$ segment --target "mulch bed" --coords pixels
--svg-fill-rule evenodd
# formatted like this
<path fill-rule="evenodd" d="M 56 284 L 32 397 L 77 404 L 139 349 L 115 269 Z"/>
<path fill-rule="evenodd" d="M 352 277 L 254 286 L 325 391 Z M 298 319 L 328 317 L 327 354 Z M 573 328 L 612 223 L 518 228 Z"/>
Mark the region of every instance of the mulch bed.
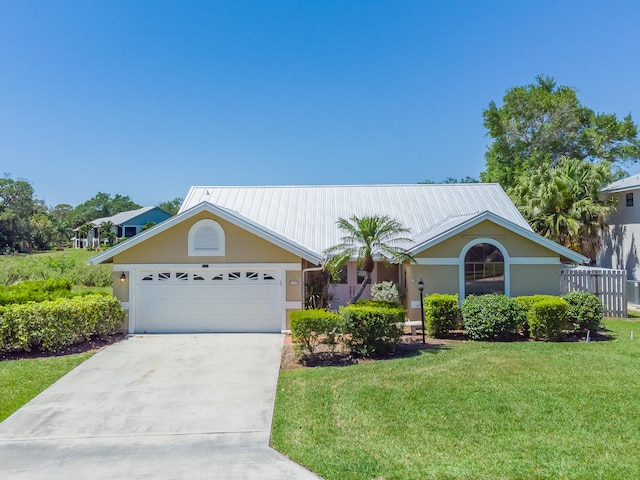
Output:
<path fill-rule="evenodd" d="M 426 343 L 422 344 L 422 336 L 418 335 L 414 336 L 408 335 L 403 336 L 400 343 L 397 347 L 395 354 L 386 357 L 375 359 L 365 359 L 351 356 L 338 348 L 336 352 L 332 352 L 329 347 L 321 345 L 317 348 L 317 352 L 312 355 L 304 356 L 298 353 L 291 344 L 290 336 L 286 338 L 281 359 L 281 369 L 286 370 L 324 366 L 344 366 L 367 363 L 395 358 L 407 357 L 415 355 L 422 350 L 439 350 L 446 349 L 447 345 L 457 343 L 463 340 L 462 335 L 455 335 L 455 334 L 446 339 L 440 339 L 426 338 Z"/>
<path fill-rule="evenodd" d="M 124 334 L 118 333 L 105 338 L 94 338 L 87 341 L 72 345 L 59 351 L 55 352 L 32 351 L 30 352 L 19 351 L 9 352 L 0 352 L 0 361 L 7 360 L 25 359 L 67 355 L 72 354 L 84 353 L 90 351 L 97 350 L 105 346 L 113 344 L 123 340 L 127 336 Z"/>

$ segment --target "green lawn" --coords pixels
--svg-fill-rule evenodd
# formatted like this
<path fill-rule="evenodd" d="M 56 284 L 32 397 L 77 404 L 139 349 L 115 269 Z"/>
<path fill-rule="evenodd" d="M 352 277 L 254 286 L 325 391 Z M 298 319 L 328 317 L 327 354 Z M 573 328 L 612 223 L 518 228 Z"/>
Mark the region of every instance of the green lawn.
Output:
<path fill-rule="evenodd" d="M 514 343 L 460 342 L 438 350 L 433 349 L 412 357 L 345 367 L 331 367 L 282 371 L 279 380 L 271 442 L 280 451 L 328 479 L 477 479 L 640 478 L 640 321 L 610 320 L 605 323 L 612 340 L 587 343 L 518 342 Z"/>
<path fill-rule="evenodd" d="M 34 397 L 93 354 L 91 351 L 86 353 L 40 358 L 0 361 L 0 422 L 6 418 Z"/>

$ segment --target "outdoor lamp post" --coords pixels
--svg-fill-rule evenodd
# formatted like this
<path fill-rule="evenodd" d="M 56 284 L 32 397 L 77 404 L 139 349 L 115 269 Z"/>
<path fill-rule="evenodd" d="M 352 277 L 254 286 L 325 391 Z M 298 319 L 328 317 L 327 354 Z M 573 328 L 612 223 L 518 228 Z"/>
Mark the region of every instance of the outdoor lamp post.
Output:
<path fill-rule="evenodd" d="M 424 344 L 426 343 L 425 334 L 425 327 L 424 306 L 423 301 L 424 283 L 422 279 L 423 278 L 421 278 L 418 283 L 418 289 L 420 293 L 420 303 L 421 313 L 422 335 L 422 343 Z"/>

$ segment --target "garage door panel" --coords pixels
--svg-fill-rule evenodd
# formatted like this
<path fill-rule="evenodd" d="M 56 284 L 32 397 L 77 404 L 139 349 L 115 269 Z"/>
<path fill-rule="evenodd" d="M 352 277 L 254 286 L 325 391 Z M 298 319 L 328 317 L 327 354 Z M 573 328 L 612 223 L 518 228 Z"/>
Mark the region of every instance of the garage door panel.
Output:
<path fill-rule="evenodd" d="M 136 286 L 135 317 L 136 332 L 160 333 L 183 332 L 280 332 L 284 310 L 284 289 L 277 270 L 242 269 L 218 270 L 174 270 L 164 269 L 140 273 Z"/>

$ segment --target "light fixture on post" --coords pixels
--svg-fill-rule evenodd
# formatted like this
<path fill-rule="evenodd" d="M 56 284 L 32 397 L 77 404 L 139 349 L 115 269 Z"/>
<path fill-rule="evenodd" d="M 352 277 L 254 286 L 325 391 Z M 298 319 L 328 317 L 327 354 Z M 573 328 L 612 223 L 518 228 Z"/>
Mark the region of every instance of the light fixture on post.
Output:
<path fill-rule="evenodd" d="M 424 344 L 426 343 L 425 334 L 425 326 L 424 305 L 423 301 L 424 283 L 421 277 L 418 283 L 418 289 L 420 293 L 420 305 L 421 313 L 422 335 L 422 343 Z"/>
<path fill-rule="evenodd" d="M 125 272 L 122 272 L 120 278 L 120 282 L 124 283 L 126 280 L 126 276 Z"/>

